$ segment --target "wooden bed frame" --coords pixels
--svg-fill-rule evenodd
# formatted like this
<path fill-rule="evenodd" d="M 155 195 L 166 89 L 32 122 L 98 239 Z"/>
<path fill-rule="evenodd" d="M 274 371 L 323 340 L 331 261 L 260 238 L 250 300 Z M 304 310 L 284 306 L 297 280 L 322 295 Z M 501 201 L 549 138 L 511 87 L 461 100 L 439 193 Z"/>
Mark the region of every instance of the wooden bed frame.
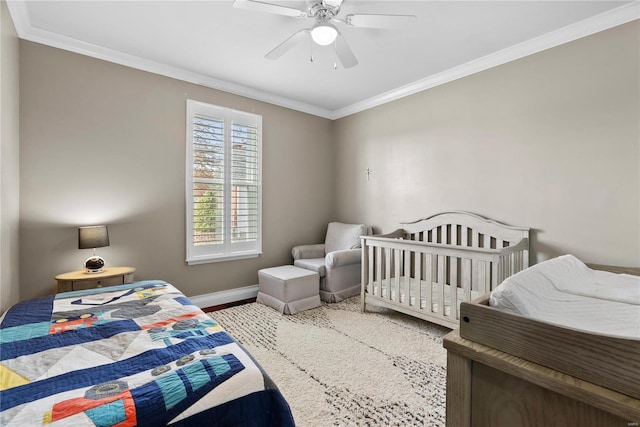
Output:
<path fill-rule="evenodd" d="M 548 425 L 637 426 L 640 421 L 640 339 L 626 339 L 567 328 L 504 312 L 489 306 L 487 295 L 471 302 L 462 302 L 460 329 L 452 332 L 443 339 L 448 352 L 447 373 L 447 425 L 456 426 L 485 425 Z M 629 274 L 640 275 L 640 268 L 610 267 L 590 264 L 591 268 Z"/>
<path fill-rule="evenodd" d="M 386 235 L 362 236 L 362 274 L 361 307 L 363 312 L 368 304 L 385 307 L 451 328 L 459 327 L 459 303 L 489 292 L 499 285 L 505 278 L 529 266 L 529 228 L 508 226 L 468 212 L 445 212 L 411 223 L 401 223 L 402 228 Z"/>

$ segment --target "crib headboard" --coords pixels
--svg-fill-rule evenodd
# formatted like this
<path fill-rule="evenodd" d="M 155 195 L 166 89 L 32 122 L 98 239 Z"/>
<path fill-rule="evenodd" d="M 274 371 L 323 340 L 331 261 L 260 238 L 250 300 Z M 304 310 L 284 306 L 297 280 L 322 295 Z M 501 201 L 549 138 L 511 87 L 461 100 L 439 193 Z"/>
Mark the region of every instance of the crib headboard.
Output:
<path fill-rule="evenodd" d="M 529 240 L 529 228 L 510 226 L 483 217 L 472 213 L 461 211 L 454 211 L 437 214 L 414 222 L 400 223 L 405 233 L 404 239 L 433 243 L 441 243 L 450 245 L 492 249 L 498 249 L 514 245 L 525 239 Z M 528 263 L 528 250 L 524 259 Z"/>

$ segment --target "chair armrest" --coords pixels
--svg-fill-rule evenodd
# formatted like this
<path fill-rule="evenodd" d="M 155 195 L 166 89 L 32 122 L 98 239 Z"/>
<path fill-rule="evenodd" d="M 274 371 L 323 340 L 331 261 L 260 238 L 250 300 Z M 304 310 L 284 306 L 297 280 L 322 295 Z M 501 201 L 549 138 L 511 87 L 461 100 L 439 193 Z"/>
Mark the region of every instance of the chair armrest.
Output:
<path fill-rule="evenodd" d="M 292 250 L 292 255 L 294 260 L 300 259 L 304 259 L 323 258 L 325 255 L 324 250 L 325 244 L 315 244 L 313 245 L 303 245 L 295 246 Z"/>
<path fill-rule="evenodd" d="M 361 263 L 361 250 L 359 247 L 358 249 L 340 250 L 331 252 L 325 256 L 325 264 L 327 268 L 335 268 L 346 265 L 358 264 Z"/>

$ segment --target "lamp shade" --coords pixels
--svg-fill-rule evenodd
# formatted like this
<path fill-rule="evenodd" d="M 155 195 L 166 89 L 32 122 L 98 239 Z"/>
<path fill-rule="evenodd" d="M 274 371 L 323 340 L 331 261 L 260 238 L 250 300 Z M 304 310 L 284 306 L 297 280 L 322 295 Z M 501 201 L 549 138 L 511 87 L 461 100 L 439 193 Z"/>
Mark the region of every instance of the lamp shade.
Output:
<path fill-rule="evenodd" d="M 78 228 L 78 249 L 87 249 L 105 247 L 110 245 L 107 226 L 105 225 L 101 225 L 97 226 L 86 226 Z"/>

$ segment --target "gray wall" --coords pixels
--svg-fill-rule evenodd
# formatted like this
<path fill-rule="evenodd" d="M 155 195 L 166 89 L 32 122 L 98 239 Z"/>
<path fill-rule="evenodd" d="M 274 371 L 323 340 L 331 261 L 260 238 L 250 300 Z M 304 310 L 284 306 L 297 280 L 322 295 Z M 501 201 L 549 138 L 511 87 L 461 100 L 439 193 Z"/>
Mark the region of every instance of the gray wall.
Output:
<path fill-rule="evenodd" d="M 19 41 L 5 2 L 0 1 L 0 25 L 1 29 L 0 52 L 0 204 L 0 313 L 4 312 L 7 308 L 18 301 L 20 297 L 18 252 L 19 244 Z"/>
<path fill-rule="evenodd" d="M 110 266 L 136 266 L 136 279 L 161 279 L 169 281 L 191 296 L 256 284 L 258 268 L 290 263 L 290 249 L 296 244 L 322 241 L 327 224 L 332 218 L 334 178 L 330 166 L 334 150 L 331 138 L 332 123 L 328 120 L 249 99 L 21 40 L 20 190 L 21 226 L 20 250 L 22 299 L 53 292 L 55 274 L 80 269 L 91 251 L 77 249 L 77 226 L 106 223 L 109 227 L 111 246 L 97 250 Z M 187 98 L 263 115 L 263 256 L 254 259 L 189 266 L 185 262 L 185 147 Z"/>
<path fill-rule="evenodd" d="M 640 235 L 639 22 L 633 22 L 334 122 L 241 97 L 28 42 L 20 41 L 20 265 L 21 299 L 53 292 L 55 274 L 80 268 L 90 251 L 77 249 L 76 226 L 106 222 L 110 226 L 111 247 L 97 249 L 110 265 L 136 266 L 138 279 L 162 278 L 176 284 L 190 296 L 255 284 L 257 269 L 289 262 L 292 245 L 321 241 L 328 220 L 363 222 L 376 226 L 377 231 L 391 231 L 400 221 L 413 220 L 446 210 L 467 210 L 510 224 L 532 227 L 532 261 L 570 252 L 586 261 L 631 266 L 640 264 Z M 257 259 L 191 266 L 185 266 L 184 204 L 185 102 L 188 98 L 261 114 L 264 119 L 264 255 Z M 366 168 L 373 170 L 369 182 L 366 178 Z"/>
<path fill-rule="evenodd" d="M 400 221 L 411 221 L 447 210 L 466 210 L 513 225 L 526 226 L 533 228 L 532 262 L 571 252 L 586 262 L 640 266 L 640 92 L 639 83 L 640 22 L 624 25 L 337 121 L 335 127 L 337 170 L 337 216 L 346 221 L 364 221 L 385 232 L 395 229 Z M 368 182 L 365 171 L 368 167 L 373 171 Z"/>

